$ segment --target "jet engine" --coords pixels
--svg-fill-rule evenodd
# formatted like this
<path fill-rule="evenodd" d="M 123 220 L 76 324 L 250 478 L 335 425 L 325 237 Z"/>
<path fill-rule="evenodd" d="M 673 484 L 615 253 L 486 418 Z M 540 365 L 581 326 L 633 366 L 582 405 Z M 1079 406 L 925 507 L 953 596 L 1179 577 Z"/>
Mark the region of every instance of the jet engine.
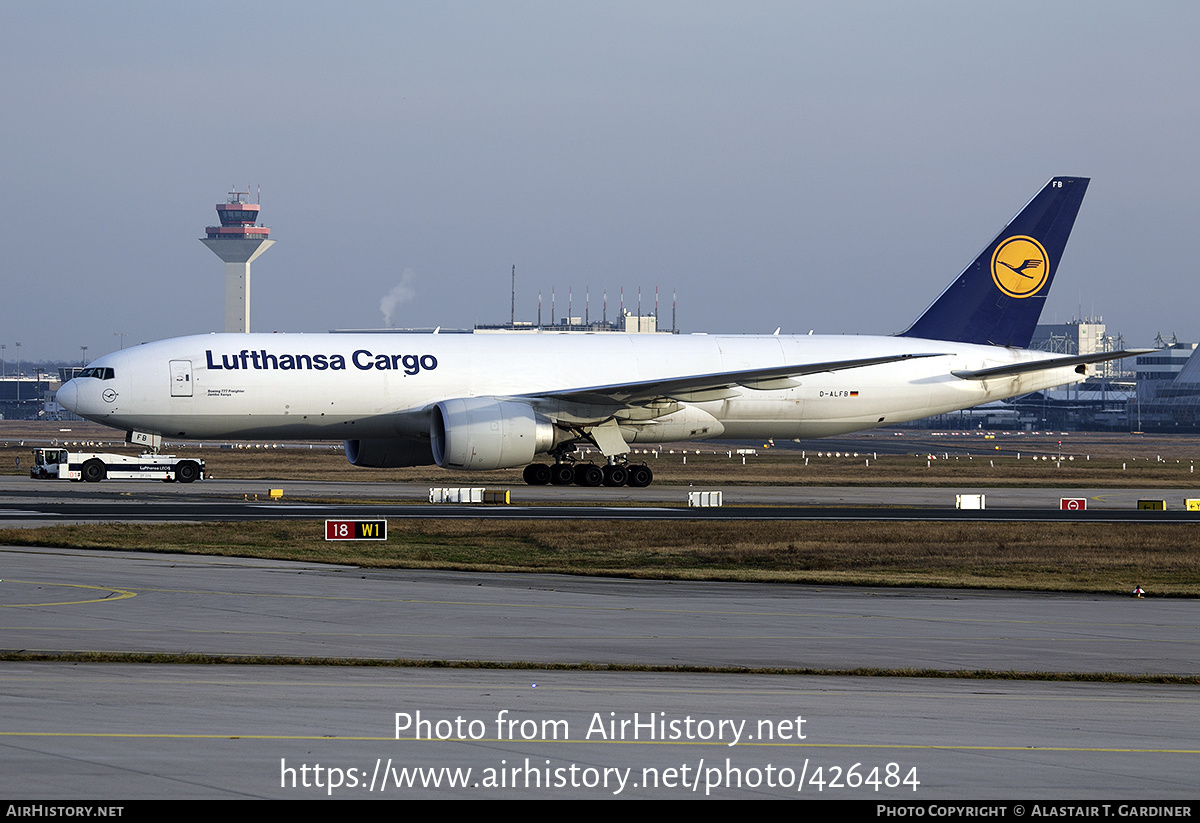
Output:
<path fill-rule="evenodd" d="M 557 431 L 551 422 L 538 416 L 530 406 L 524 403 L 488 397 L 450 399 L 437 403 L 432 412 L 430 430 L 433 459 L 439 467 L 468 470 L 486 470 L 524 466 L 532 461 L 535 454 L 549 450 L 556 445 Z"/>
<path fill-rule="evenodd" d="M 374 468 L 394 468 L 429 465 L 435 463 L 429 441 L 425 439 L 399 438 L 351 440 L 344 441 L 345 456 L 353 466 Z"/>

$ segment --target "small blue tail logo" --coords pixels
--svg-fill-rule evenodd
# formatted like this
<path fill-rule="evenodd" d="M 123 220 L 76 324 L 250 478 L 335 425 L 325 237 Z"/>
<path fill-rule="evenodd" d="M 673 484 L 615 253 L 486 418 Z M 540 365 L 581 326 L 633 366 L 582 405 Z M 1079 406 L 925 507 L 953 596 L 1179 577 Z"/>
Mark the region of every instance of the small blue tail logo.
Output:
<path fill-rule="evenodd" d="M 1012 236 L 1000 242 L 992 255 L 991 264 L 992 279 L 1000 290 L 1010 297 L 1025 298 L 1036 294 L 1046 282 L 1050 270 L 1048 254 L 1043 246 L 1034 238 L 1026 236 Z"/>

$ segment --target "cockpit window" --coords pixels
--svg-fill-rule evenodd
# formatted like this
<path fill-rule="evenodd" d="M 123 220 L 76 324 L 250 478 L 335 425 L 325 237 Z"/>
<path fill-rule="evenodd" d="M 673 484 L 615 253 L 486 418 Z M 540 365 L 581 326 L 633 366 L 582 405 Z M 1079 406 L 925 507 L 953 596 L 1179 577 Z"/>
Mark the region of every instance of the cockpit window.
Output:
<path fill-rule="evenodd" d="M 77 377 L 92 377 L 104 380 L 109 380 L 114 379 L 114 370 L 110 367 L 90 367 L 82 370 Z"/>

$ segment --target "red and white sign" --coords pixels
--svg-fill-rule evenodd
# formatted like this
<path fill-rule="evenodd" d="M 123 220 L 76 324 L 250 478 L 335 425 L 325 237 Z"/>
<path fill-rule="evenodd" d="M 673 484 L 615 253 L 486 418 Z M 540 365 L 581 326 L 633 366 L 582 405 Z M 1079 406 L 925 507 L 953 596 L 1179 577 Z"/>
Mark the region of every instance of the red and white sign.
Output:
<path fill-rule="evenodd" d="M 325 537 L 326 541 L 337 540 L 374 540 L 387 541 L 387 520 L 351 521 L 325 520 Z"/>
<path fill-rule="evenodd" d="M 1060 509 L 1070 511 L 1082 511 L 1087 509 L 1087 498 L 1060 498 Z"/>

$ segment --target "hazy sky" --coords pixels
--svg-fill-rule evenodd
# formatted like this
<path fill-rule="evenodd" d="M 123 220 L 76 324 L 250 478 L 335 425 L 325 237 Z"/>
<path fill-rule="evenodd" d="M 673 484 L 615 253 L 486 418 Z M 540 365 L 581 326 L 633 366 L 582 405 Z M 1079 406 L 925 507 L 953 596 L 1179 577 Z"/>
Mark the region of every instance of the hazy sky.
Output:
<path fill-rule="evenodd" d="M 606 287 L 612 318 L 621 285 L 630 306 L 640 284 L 647 312 L 657 285 L 666 324 L 674 289 L 684 331 L 891 333 L 905 328 L 1051 175 L 1093 178 L 1043 318 L 1048 323 L 1095 312 L 1132 345 L 1148 345 L 1158 330 L 1200 340 L 1196 307 L 1200 98 L 1200 4 L 1193 2 L 779 2 L 437 2 L 418 3 L 238 2 L 6 2 L 0 5 L 0 252 L 3 262 L 0 337 L 11 363 L 19 340 L 23 359 L 94 357 L 127 343 L 214 330 L 223 326 L 223 264 L 198 241 L 232 184 L 262 188 L 262 216 L 278 243 L 254 263 L 252 322 L 255 331 L 314 331 L 385 326 L 385 307 L 398 327 L 461 326 L 509 319 L 510 266 L 517 264 L 517 319 L 534 319 L 540 289 L 548 322 L 551 286 L 563 316 L 570 287 L 578 315 L 588 286 L 594 318 Z"/>

